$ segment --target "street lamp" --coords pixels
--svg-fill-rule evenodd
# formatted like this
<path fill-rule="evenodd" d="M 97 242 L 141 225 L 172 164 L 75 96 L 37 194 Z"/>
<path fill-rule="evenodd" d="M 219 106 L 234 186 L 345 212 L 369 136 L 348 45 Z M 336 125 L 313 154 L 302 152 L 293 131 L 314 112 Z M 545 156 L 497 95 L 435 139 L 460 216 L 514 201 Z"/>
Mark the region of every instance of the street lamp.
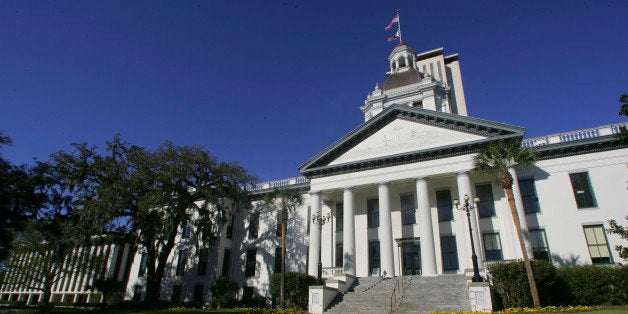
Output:
<path fill-rule="evenodd" d="M 313 224 L 317 224 L 319 227 L 319 231 L 320 229 L 322 233 L 322 226 L 326 223 L 331 221 L 331 214 L 327 212 L 327 215 L 323 215 L 322 213 L 318 212 L 317 213 L 313 215 L 312 220 Z M 321 244 L 320 242 L 321 246 L 319 249 L 318 273 L 318 284 L 321 285 L 323 284 L 322 277 L 322 263 L 321 258 L 322 242 Z"/>
<path fill-rule="evenodd" d="M 469 202 L 470 197 L 465 194 L 463 198 L 464 202 L 463 206 L 459 206 L 460 204 L 459 200 L 457 199 L 454 200 L 454 204 L 456 209 L 465 211 L 467 216 L 470 237 L 471 241 L 472 257 L 473 270 L 474 274 L 472 278 L 472 282 L 482 282 L 485 280 L 480 276 L 479 271 L 477 257 L 475 250 L 471 224 L 470 214 L 470 210 L 477 209 L 480 201 L 479 197 L 475 197 L 473 200 L 475 206 L 471 205 Z"/>

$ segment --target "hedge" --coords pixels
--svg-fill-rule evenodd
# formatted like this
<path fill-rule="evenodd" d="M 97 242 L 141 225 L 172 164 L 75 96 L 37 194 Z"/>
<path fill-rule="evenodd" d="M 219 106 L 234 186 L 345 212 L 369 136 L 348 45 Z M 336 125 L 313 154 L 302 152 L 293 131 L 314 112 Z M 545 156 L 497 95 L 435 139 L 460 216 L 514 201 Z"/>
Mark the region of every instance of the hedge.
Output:
<path fill-rule="evenodd" d="M 592 305 L 607 305 L 628 304 L 628 266 L 568 266 L 557 268 L 551 263 L 546 261 L 534 261 L 532 264 L 539 295 L 543 306 Z M 491 274 L 496 297 L 496 308 L 510 308 L 532 306 L 532 299 L 523 262 L 496 263 L 489 268 Z"/>
<path fill-rule="evenodd" d="M 284 278 L 285 279 L 284 286 L 284 298 L 288 307 L 291 307 L 303 310 L 308 309 L 309 286 L 316 284 L 317 280 L 316 278 L 307 274 L 295 272 L 286 272 Z M 277 300 L 279 299 L 280 291 L 280 273 L 274 273 L 271 279 L 270 288 L 271 295 Z"/>

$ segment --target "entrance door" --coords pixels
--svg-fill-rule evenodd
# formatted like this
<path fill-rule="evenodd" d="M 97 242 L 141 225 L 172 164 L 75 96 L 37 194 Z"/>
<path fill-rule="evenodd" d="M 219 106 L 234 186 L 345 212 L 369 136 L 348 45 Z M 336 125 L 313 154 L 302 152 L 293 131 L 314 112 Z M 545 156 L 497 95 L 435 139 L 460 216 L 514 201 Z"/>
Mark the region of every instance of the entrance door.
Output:
<path fill-rule="evenodd" d="M 419 241 L 407 241 L 401 243 L 402 254 L 403 258 L 403 270 L 405 275 L 421 275 L 421 264 L 420 245 Z"/>

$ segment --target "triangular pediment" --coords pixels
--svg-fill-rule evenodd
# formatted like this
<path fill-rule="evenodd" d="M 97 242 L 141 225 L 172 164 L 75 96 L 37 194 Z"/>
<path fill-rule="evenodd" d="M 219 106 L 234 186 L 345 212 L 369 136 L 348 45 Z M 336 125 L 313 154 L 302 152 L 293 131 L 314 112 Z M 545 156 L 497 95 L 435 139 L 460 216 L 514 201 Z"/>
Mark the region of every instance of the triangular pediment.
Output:
<path fill-rule="evenodd" d="M 306 176 L 323 176 L 341 172 L 354 171 L 362 169 L 383 167 L 395 164 L 414 162 L 430 159 L 442 158 L 458 154 L 469 153 L 478 148 L 482 144 L 493 140 L 524 135 L 524 128 L 470 117 L 438 112 L 401 105 L 393 105 L 355 129 L 315 156 L 299 168 L 302 174 Z"/>
<path fill-rule="evenodd" d="M 357 144 L 334 160 L 328 163 L 328 165 L 335 165 L 362 160 L 385 157 L 390 156 L 439 147 L 459 144 L 482 140 L 488 137 L 479 135 L 420 123 L 397 118 Z"/>

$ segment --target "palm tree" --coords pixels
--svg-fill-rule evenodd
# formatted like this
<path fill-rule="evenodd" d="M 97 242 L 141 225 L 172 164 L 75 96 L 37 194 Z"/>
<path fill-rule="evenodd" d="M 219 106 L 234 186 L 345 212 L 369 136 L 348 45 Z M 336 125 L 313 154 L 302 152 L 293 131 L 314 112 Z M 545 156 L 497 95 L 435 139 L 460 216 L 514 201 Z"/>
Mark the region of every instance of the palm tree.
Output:
<path fill-rule="evenodd" d="M 298 190 L 292 189 L 275 189 L 275 190 L 266 194 L 263 200 L 265 207 L 272 209 L 277 208 L 279 211 L 279 219 L 281 223 L 281 263 L 280 286 L 280 298 L 279 302 L 282 308 L 285 308 L 284 297 L 285 270 L 286 248 L 285 242 L 286 238 L 287 229 L 288 213 L 295 210 L 304 203 L 302 195 Z"/>
<path fill-rule="evenodd" d="M 524 239 L 515 203 L 512 186 L 514 180 L 508 169 L 515 166 L 524 167 L 533 165 L 535 162 L 535 154 L 532 149 L 521 146 L 522 141 L 522 137 L 517 137 L 499 141 L 494 141 L 490 142 L 479 152 L 473 158 L 474 171 L 489 174 L 496 175 L 506 193 L 508 201 L 520 244 L 524 263 L 528 279 L 534 305 L 537 308 L 541 307 L 532 267 L 525 248 Z"/>

